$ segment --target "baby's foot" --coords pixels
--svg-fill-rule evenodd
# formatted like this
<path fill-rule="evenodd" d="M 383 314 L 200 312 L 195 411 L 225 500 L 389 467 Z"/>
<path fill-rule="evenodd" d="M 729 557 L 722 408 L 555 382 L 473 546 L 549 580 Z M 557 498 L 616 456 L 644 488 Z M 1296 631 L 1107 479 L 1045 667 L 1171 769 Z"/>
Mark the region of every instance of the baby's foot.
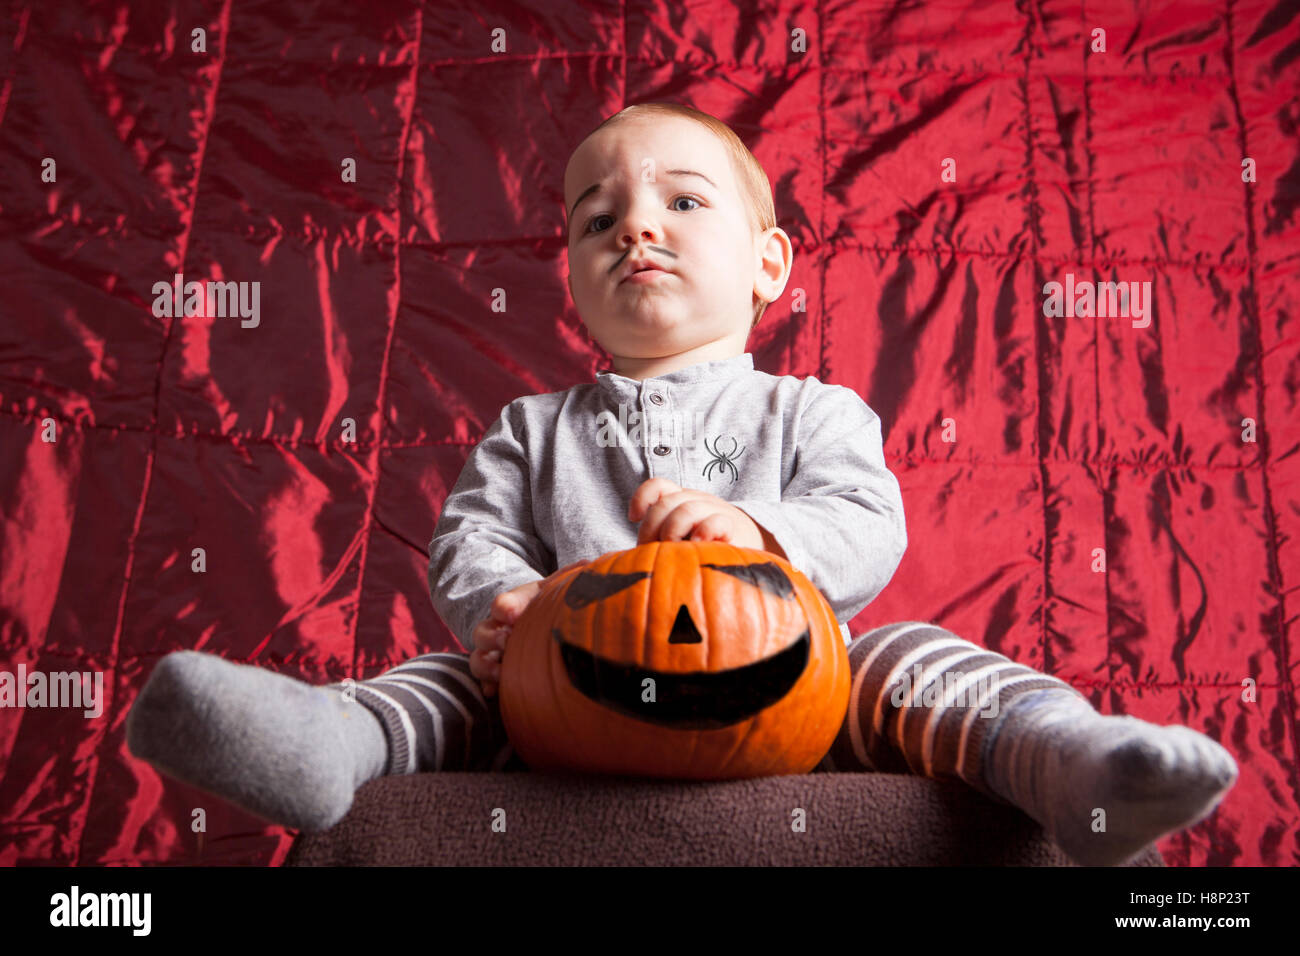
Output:
<path fill-rule="evenodd" d="M 310 832 L 328 829 L 347 813 L 358 785 L 383 773 L 388 759 L 387 739 L 379 719 L 358 702 L 345 700 L 338 686 L 318 687 L 257 667 L 232 663 L 211 654 L 182 650 L 161 658 L 133 705 L 126 721 L 129 750 L 168 775 L 214 794 L 272 822 Z"/>
<path fill-rule="evenodd" d="M 1187 828 L 1209 815 L 1238 777 L 1238 766 L 1229 752 L 1207 736 L 1184 726 L 1160 726 L 1129 716 L 1102 716 L 1086 700 L 1069 690 L 1052 688 L 1017 697 L 996 729 L 984 766 L 985 780 L 993 790 L 1028 813 L 1071 858 L 1084 865 L 1118 865 L 1133 857 L 1145 846 L 1168 833 Z"/>

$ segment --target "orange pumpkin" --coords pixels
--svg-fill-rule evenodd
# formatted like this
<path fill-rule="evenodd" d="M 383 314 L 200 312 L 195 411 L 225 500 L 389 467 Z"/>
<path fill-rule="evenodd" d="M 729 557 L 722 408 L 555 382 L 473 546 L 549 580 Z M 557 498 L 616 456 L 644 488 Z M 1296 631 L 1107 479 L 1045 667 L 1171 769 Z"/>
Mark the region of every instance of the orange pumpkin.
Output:
<path fill-rule="evenodd" d="M 848 655 L 833 612 L 818 589 L 801 573 L 775 554 L 718 542 L 651 542 L 603 557 L 550 578 L 513 626 L 501 664 L 499 697 L 502 720 L 514 749 L 529 768 L 685 779 L 726 779 L 809 772 L 828 751 L 845 718 L 850 690 Z"/>

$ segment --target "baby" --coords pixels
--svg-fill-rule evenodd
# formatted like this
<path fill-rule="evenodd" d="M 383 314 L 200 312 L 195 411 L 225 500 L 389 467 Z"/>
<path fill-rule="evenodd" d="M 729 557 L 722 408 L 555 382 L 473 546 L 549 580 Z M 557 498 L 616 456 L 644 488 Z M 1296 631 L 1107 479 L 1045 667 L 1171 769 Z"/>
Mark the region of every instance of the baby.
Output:
<path fill-rule="evenodd" d="M 1237 765 L 1219 744 L 1192 729 L 1099 714 L 1075 688 L 924 622 L 901 622 L 851 637 L 847 625 L 890 581 L 907 543 L 899 484 L 884 462 L 880 420 L 851 388 L 757 371 L 744 345 L 767 305 L 781 295 L 791 272 L 792 243 L 776 224 L 769 179 L 733 131 L 712 116 L 671 104 L 642 104 L 610 117 L 577 147 L 565 171 L 569 288 L 582 322 L 613 361 L 591 384 L 515 400 L 505 407 L 474 450 L 444 504 L 430 548 L 429 585 L 436 610 L 470 654 L 427 653 L 368 680 L 314 687 L 288 677 L 190 650 L 169 654 L 158 663 L 127 717 L 128 747 L 160 770 L 278 823 L 309 831 L 326 830 L 348 812 L 357 786 L 382 774 L 523 768 L 501 725 L 496 681 L 511 627 L 551 575 L 611 552 L 658 540 L 718 540 L 779 555 L 806 574 L 828 599 L 848 646 L 854 691 L 843 728 L 818 769 L 907 772 L 964 781 L 994 800 L 1022 808 L 1078 863 L 1124 863 L 1151 841 L 1208 816 L 1237 778 Z M 973 692 L 936 700 L 935 687 Z"/>

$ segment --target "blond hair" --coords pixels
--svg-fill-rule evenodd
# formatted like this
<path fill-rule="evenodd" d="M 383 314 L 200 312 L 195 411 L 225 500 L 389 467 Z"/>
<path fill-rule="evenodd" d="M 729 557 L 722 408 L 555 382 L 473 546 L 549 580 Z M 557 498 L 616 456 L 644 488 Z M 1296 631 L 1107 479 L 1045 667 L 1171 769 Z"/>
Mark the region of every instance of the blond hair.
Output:
<path fill-rule="evenodd" d="M 607 118 L 589 134 L 588 138 L 612 123 L 639 116 L 653 116 L 672 115 L 690 119 L 704 126 L 718 138 L 730 157 L 742 200 L 748 208 L 751 226 L 756 236 L 777 225 L 771 186 L 765 171 L 744 143 L 728 125 L 711 115 L 685 105 L 668 102 L 651 102 L 630 105 Z M 755 296 L 756 300 L 751 330 L 755 327 L 769 304 Z"/>

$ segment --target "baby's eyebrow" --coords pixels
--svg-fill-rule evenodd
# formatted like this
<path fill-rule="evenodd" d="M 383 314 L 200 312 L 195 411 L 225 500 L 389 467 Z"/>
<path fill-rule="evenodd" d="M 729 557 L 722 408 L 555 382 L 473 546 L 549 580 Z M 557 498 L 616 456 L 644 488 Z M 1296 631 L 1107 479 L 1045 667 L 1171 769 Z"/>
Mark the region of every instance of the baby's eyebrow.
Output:
<path fill-rule="evenodd" d="M 707 181 L 716 191 L 718 188 L 715 182 L 704 174 L 694 170 L 678 169 L 671 169 L 666 171 L 665 175 L 682 176 L 695 176 Z M 590 196 L 599 192 L 602 188 L 600 182 L 590 186 L 578 197 L 569 213 L 569 218 L 572 219 L 574 213 L 579 205 Z"/>
<path fill-rule="evenodd" d="M 715 190 L 718 189 L 717 185 L 708 177 L 702 173 L 693 170 L 674 169 L 666 171 L 668 175 L 687 176 L 696 176 L 703 179 L 711 185 Z"/>

